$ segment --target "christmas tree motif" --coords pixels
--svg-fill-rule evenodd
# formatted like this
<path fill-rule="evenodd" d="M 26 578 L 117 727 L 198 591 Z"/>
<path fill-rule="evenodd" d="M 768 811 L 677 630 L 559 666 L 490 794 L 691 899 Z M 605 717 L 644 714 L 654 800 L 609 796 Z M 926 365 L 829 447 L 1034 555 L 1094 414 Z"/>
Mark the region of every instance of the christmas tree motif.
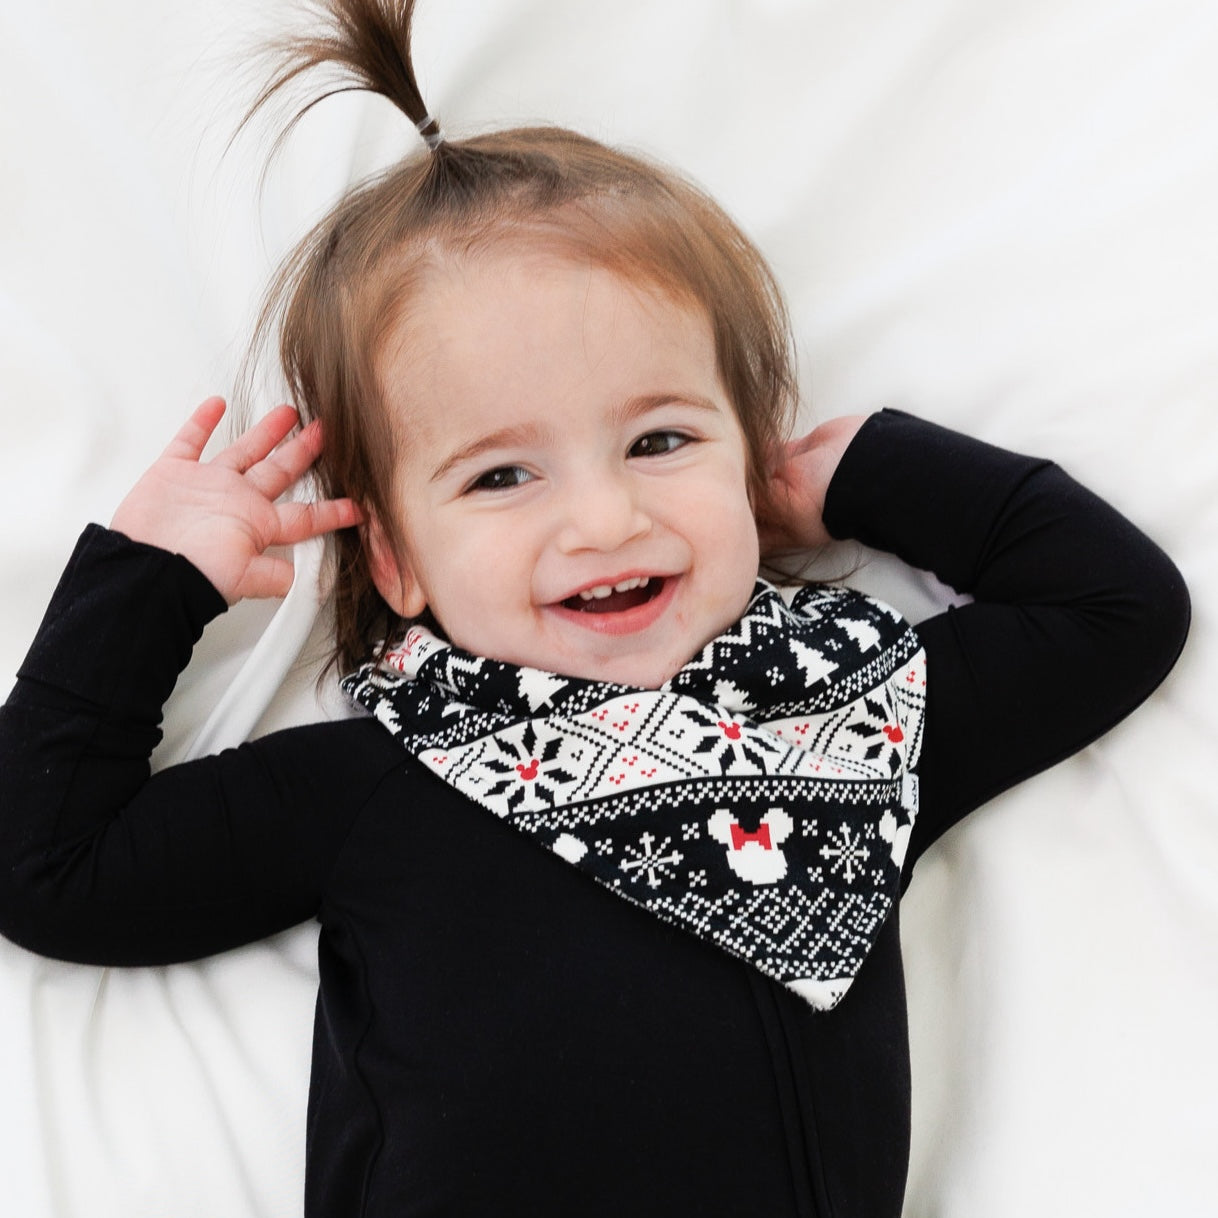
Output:
<path fill-rule="evenodd" d="M 819 649 L 807 645 L 793 638 L 790 642 L 791 651 L 795 661 L 803 672 L 807 686 L 812 687 L 826 680 L 838 667 L 837 663 L 827 658 Z"/>
<path fill-rule="evenodd" d="M 520 696 L 527 701 L 531 712 L 535 714 L 544 706 L 553 706 L 556 702 L 556 696 L 566 690 L 570 682 L 547 672 L 526 668 L 518 670 L 517 681 Z"/>
<path fill-rule="evenodd" d="M 836 623 L 856 644 L 862 653 L 880 645 L 881 639 L 880 632 L 869 622 L 846 617 L 836 619 Z"/>

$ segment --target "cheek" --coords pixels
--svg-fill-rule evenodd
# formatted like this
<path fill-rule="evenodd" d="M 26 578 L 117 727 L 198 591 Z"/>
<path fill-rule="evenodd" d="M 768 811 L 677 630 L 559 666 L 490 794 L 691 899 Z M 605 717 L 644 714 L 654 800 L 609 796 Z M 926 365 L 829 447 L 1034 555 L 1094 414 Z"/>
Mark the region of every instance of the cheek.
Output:
<path fill-rule="evenodd" d="M 730 595 L 734 601 L 747 601 L 757 577 L 760 561 L 759 543 L 756 525 L 751 510 L 743 510 L 734 514 L 730 522 L 724 522 L 721 544 L 725 562 L 724 578 L 730 586 Z"/>
<path fill-rule="evenodd" d="M 457 521 L 437 520 L 429 537 L 419 539 L 421 579 L 431 612 L 453 641 L 468 648 L 468 632 L 493 630 L 496 621 L 526 594 L 529 567 L 526 541 L 497 520 L 466 517 Z"/>
<path fill-rule="evenodd" d="M 747 476 L 742 472 L 735 493 L 730 519 L 735 578 L 748 584 L 744 594 L 748 596 L 756 577 L 760 560 L 759 542 L 754 505 Z"/>
<path fill-rule="evenodd" d="M 730 536 L 736 543 L 751 536 L 755 539 L 756 531 L 753 488 L 746 469 L 743 461 L 727 464 L 713 472 L 703 487 L 700 501 L 706 528 L 723 530 L 725 543 Z"/>
<path fill-rule="evenodd" d="M 698 543 L 716 579 L 722 582 L 720 591 L 725 602 L 736 603 L 749 598 L 760 562 L 757 529 L 745 482 L 739 470 L 731 470 L 703 485 L 695 500 L 686 503 L 688 518 L 698 530 Z"/>

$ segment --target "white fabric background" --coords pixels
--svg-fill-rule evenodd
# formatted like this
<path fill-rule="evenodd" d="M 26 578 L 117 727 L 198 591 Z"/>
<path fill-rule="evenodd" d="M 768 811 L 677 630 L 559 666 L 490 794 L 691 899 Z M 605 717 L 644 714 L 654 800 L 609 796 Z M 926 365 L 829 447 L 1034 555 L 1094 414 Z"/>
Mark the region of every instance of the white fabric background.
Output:
<path fill-rule="evenodd" d="M 1217 673 L 1212 605 L 1218 593 L 1218 286 L 1218 6 L 1203 0 L 852 0 L 421 0 L 416 57 L 431 104 L 455 133 L 509 121 L 555 120 L 674 161 L 708 186 L 760 241 L 789 291 L 804 363 L 808 419 L 894 404 L 1013 448 L 1051 455 L 1138 521 L 1178 559 L 1194 592 L 1194 632 L 1180 667 L 1141 713 L 1084 753 L 980 811 L 925 859 L 906 903 L 904 930 L 913 1024 L 915 1125 L 908 1216 L 1212 1215 L 1218 1202 L 1218 1061 L 1212 1035 L 1218 996 L 1218 829 L 1211 776 L 1218 726 L 1208 698 Z M 0 674 L 13 674 L 77 531 L 88 518 L 102 520 L 198 399 L 230 388 L 256 300 L 272 264 L 345 185 L 412 144 L 408 125 L 380 102 L 339 98 L 313 112 L 256 200 L 263 142 L 251 138 L 219 156 L 255 80 L 248 48 L 293 6 L 246 0 L 0 1 Z M 196 965 L 136 972 L 50 963 L 0 943 L 0 1212 L 29 1218 L 269 1218 L 299 1211 L 314 970 L 311 927 Z M 211 629 L 170 710 L 163 761 L 182 754 L 226 690 L 237 708 L 210 740 L 245 732 L 271 694 L 237 672 L 275 606 L 244 606 Z M 318 716 L 307 666 L 294 666 L 292 637 L 309 628 L 314 597 L 307 579 L 273 629 L 286 680 L 260 727 Z M 915 575 L 878 560 L 857 578 L 917 615 L 939 592 Z"/>

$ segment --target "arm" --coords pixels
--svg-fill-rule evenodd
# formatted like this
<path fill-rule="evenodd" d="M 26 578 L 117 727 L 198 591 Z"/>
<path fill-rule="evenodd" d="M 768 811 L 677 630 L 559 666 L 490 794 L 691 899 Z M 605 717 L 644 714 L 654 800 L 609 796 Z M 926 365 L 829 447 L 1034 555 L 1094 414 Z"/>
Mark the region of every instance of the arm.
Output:
<path fill-rule="evenodd" d="M 894 554 L 974 597 L 974 603 L 938 615 L 917 626 L 928 656 L 926 729 L 921 766 L 922 808 L 911 845 L 910 861 L 964 814 L 1001 791 L 1085 746 L 1135 708 L 1167 674 L 1183 645 L 1189 614 L 1187 590 L 1171 561 L 1128 521 L 1050 462 L 1016 455 L 896 412 L 883 412 L 862 423 L 831 470 L 820 525 L 833 537 L 851 537 Z M 802 485 L 788 467 L 788 482 Z"/>
<path fill-rule="evenodd" d="M 326 870 L 344 830 L 334 811 L 358 806 L 358 791 L 345 787 L 342 773 L 324 763 L 334 750 L 333 734 L 356 724 L 293 731 L 149 778 L 148 756 L 159 738 L 160 709 L 207 621 L 225 608 L 225 598 L 193 564 L 180 556 L 92 526 L 81 539 L 0 717 L 0 929 L 20 943 L 48 954 L 101 963 L 150 963 L 195 957 L 281 929 L 315 912 Z M 189 472 L 170 492 L 177 518 L 166 526 L 200 532 L 180 499 L 196 493 Z M 281 579 L 283 568 L 248 562 L 229 565 L 245 581 L 253 564 L 256 579 Z M 286 473 L 260 470 L 269 488 Z M 287 466 L 308 456 L 288 447 Z"/>

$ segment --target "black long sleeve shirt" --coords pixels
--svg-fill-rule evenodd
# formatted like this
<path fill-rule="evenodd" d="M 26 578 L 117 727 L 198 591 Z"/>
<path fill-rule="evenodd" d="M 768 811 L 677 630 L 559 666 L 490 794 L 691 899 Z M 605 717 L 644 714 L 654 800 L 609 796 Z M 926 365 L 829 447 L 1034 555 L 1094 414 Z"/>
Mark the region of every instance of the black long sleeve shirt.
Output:
<path fill-rule="evenodd" d="M 186 560 L 92 526 L 77 547 L 0 719 L 0 931 L 45 955 L 118 966 L 197 959 L 316 917 L 321 929 L 305 1207 L 311 1218 L 433 1215 L 897 1216 L 909 1157 L 909 1057 L 897 914 L 892 915 L 845 1001 L 822 1014 L 739 962 L 611 895 L 433 777 L 370 718 L 296 728 L 149 777 L 161 709 L 205 624 L 224 601 Z M 1179 574 L 1155 544 L 1052 464 L 1007 453 L 896 412 L 871 417 L 846 453 L 829 489 L 824 520 L 832 533 L 890 551 L 975 598 L 919 625 L 929 670 L 919 812 L 906 866 L 972 807 L 1090 742 L 1139 703 L 1170 669 L 1187 632 L 1188 598 Z"/>

